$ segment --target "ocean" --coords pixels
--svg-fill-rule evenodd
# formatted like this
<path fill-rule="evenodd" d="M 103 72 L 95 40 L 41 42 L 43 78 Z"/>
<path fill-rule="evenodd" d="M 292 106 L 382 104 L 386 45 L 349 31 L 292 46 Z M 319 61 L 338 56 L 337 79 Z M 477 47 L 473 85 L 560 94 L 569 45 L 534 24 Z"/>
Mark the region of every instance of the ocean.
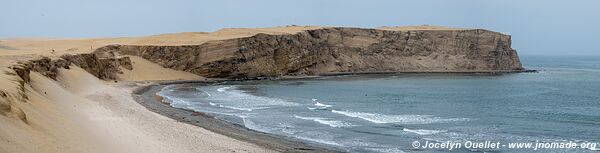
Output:
<path fill-rule="evenodd" d="M 222 120 L 242 125 L 250 129 L 333 147 L 350 152 L 381 152 L 385 153 L 398 152 L 598 152 L 600 146 L 596 147 L 595 143 L 600 143 L 600 57 L 522 56 L 521 60 L 525 68 L 539 70 L 537 73 L 479 74 L 429 74 L 359 75 L 337 76 L 307 79 L 265 81 L 223 82 L 210 85 L 188 84 L 168 85 L 159 92 L 173 107 L 209 113 Z M 568 148 L 566 144 L 576 144 Z"/>

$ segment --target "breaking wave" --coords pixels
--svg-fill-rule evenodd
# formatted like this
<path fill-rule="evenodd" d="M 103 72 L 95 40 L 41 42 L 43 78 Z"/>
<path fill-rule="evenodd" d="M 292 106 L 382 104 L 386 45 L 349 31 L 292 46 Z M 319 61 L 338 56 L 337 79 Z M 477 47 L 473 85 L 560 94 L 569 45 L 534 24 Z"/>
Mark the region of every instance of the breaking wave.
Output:
<path fill-rule="evenodd" d="M 446 132 L 446 130 L 434 130 L 418 129 L 410 129 L 404 128 L 403 131 L 417 134 L 422 135 L 428 135 L 440 133 Z"/>
<path fill-rule="evenodd" d="M 219 87 L 215 89 L 206 89 L 213 92 L 207 92 L 208 97 L 206 99 L 209 105 L 218 107 L 223 108 L 242 111 L 251 111 L 270 108 L 280 106 L 294 106 L 298 105 L 297 103 L 289 102 L 285 100 L 281 99 L 268 97 L 258 96 L 248 93 L 243 90 L 238 90 L 236 86 L 227 86 L 223 87 Z"/>
<path fill-rule="evenodd" d="M 326 118 L 314 117 L 303 117 L 295 115 L 294 117 L 300 119 L 307 120 L 311 120 L 317 122 L 321 124 L 323 124 L 327 125 L 331 127 L 348 127 L 353 126 L 352 124 L 345 122 L 341 121 L 331 120 Z"/>
<path fill-rule="evenodd" d="M 333 106 L 331 105 L 321 103 L 318 101 L 317 100 L 319 99 L 312 99 L 313 102 L 315 102 L 314 106 L 316 107 L 307 107 L 308 109 L 313 110 L 324 110 Z"/>
<path fill-rule="evenodd" d="M 266 109 L 270 107 L 252 107 L 248 108 L 244 107 L 239 107 L 231 106 L 223 105 L 219 104 L 218 106 L 224 108 L 233 109 L 235 110 L 250 111 L 261 109 Z M 214 106 L 213 104 L 215 103 L 208 103 Z"/>
<path fill-rule="evenodd" d="M 423 124 L 442 123 L 449 122 L 468 121 L 468 118 L 443 118 L 437 117 L 430 115 L 389 115 L 373 113 L 357 112 L 332 110 L 333 113 L 335 113 L 351 117 L 359 118 L 365 120 L 375 123 L 381 124 L 386 123 L 412 124 Z"/>

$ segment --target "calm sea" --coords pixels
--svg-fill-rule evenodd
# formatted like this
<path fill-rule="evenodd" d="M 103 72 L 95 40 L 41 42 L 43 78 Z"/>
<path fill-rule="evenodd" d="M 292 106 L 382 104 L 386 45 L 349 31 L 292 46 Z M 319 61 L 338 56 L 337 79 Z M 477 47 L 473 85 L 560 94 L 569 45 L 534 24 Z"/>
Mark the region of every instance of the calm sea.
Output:
<path fill-rule="evenodd" d="M 542 152 L 598 152 L 600 146 L 593 148 L 596 143 L 600 143 L 600 57 L 577 57 L 523 56 L 521 60 L 525 68 L 541 70 L 537 73 L 520 73 L 496 75 L 484 74 L 416 74 L 343 76 L 285 81 L 266 81 L 228 82 L 205 86 L 194 84 L 173 85 L 165 87 L 160 93 L 171 102 L 173 107 L 211 113 L 220 119 L 240 124 L 254 130 L 301 139 L 308 142 L 323 144 L 353 152 Z M 542 148 L 516 149 L 508 147 L 519 144 L 541 145 Z M 578 144 L 577 148 L 556 148 L 561 144 Z M 460 148 L 448 149 L 449 144 L 461 144 Z M 492 143 L 499 143 L 498 147 L 489 146 Z M 583 149 L 580 144 L 586 144 Z M 474 145 L 480 143 L 485 146 Z"/>

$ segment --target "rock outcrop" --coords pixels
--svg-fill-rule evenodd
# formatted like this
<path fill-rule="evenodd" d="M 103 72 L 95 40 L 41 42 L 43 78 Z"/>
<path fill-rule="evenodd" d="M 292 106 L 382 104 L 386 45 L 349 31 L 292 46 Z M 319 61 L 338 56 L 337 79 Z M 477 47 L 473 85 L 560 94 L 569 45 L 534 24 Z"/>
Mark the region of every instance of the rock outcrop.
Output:
<path fill-rule="evenodd" d="M 109 56 L 117 54 L 139 56 L 167 68 L 189 72 L 207 77 L 230 78 L 269 77 L 297 75 L 315 75 L 327 73 L 354 72 L 506 72 L 523 70 L 515 50 L 511 48 L 511 36 L 491 31 L 480 29 L 458 30 L 432 30 L 394 31 L 371 29 L 347 28 L 326 28 L 324 29 L 309 30 L 295 34 L 274 35 L 260 34 L 250 37 L 208 42 L 200 45 L 174 46 L 147 46 L 113 45 L 100 48 L 94 52 L 100 56 Z"/>
<path fill-rule="evenodd" d="M 109 58 L 100 58 L 94 54 L 83 54 L 71 55 L 67 54 L 62 56 L 58 59 L 53 60 L 47 57 L 44 57 L 40 59 L 23 62 L 17 65 L 11 67 L 18 76 L 26 83 L 30 81 L 29 74 L 32 70 L 52 79 L 56 79 L 59 68 L 69 69 L 69 65 L 73 64 L 81 68 L 100 79 L 107 80 L 113 80 L 117 79 L 117 74 L 122 73 L 121 68 L 132 70 L 132 65 L 129 57 L 123 57 L 117 58 L 113 57 Z"/>

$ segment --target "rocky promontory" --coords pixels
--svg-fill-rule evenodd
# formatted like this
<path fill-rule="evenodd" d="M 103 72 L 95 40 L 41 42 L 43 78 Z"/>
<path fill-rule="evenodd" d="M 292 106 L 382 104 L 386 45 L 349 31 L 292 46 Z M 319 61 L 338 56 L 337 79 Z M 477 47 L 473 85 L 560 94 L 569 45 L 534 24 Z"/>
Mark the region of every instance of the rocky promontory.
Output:
<path fill-rule="evenodd" d="M 294 34 L 259 34 L 249 37 L 212 41 L 198 45 L 172 46 L 146 46 L 124 45 L 111 45 L 99 48 L 95 52 L 98 56 L 103 57 L 118 55 L 130 55 L 139 56 L 167 68 L 190 72 L 204 77 L 227 78 L 273 77 L 283 76 L 314 75 L 329 73 L 358 73 L 381 72 L 507 72 L 523 70 L 516 51 L 511 48 L 511 36 L 483 29 L 423 30 L 404 30 L 400 31 L 372 29 L 348 28 L 324 28 L 322 29 L 308 30 Z"/>

